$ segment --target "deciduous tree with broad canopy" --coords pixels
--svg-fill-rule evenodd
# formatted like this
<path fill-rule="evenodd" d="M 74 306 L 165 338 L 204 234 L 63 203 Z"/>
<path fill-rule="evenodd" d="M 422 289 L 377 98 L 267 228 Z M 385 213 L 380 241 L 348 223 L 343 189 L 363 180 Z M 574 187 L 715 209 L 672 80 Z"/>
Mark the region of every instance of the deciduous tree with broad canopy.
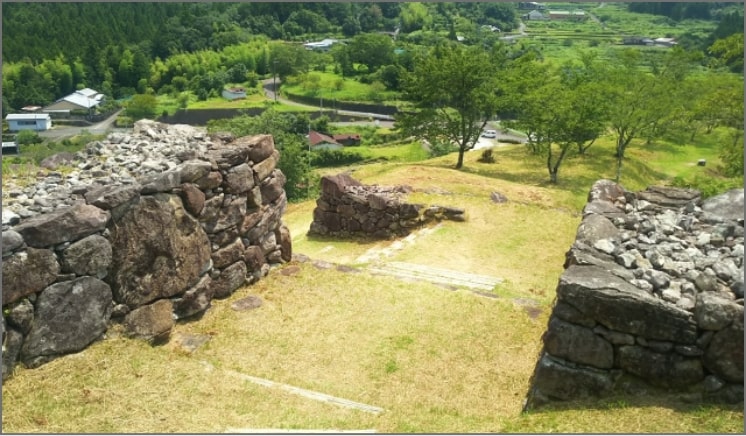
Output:
<path fill-rule="evenodd" d="M 463 165 L 464 152 L 473 148 L 490 117 L 494 116 L 501 105 L 502 100 L 499 95 L 502 58 L 479 47 L 464 47 L 457 43 L 435 48 L 429 53 L 416 59 L 413 72 L 408 74 L 405 79 L 404 90 L 405 99 L 414 104 L 414 110 L 406 111 L 397 118 L 397 126 L 403 133 L 425 139 L 431 142 L 445 141 L 457 144 L 459 153 L 456 168 L 460 169 Z"/>

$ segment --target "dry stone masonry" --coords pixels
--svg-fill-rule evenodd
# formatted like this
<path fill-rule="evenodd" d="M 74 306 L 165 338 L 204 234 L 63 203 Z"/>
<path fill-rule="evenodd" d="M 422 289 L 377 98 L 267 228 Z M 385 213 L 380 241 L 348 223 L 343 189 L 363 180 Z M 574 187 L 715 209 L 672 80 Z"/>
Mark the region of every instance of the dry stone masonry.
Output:
<path fill-rule="evenodd" d="M 347 174 L 344 173 L 332 176 L 324 176 L 321 180 L 321 195 L 317 202 L 309 234 L 342 237 L 348 237 L 353 235 L 371 237 L 379 239 L 386 239 L 396 236 L 406 236 L 413 230 L 432 222 L 444 220 L 465 221 L 464 210 L 452 207 L 428 206 L 403 202 L 401 197 L 412 189 L 404 186 L 386 187 L 374 185 L 364 185 Z"/>
<path fill-rule="evenodd" d="M 703 202 L 697 191 L 658 187 L 632 194 L 611 181 L 601 180 L 593 186 L 573 245 L 566 257 L 565 270 L 559 281 L 556 300 L 543 340 L 543 348 L 533 376 L 526 407 L 533 408 L 551 401 L 563 401 L 605 396 L 617 393 L 640 395 L 656 392 L 673 394 L 685 401 L 743 402 L 744 248 L 744 192 L 741 188 Z"/>
<path fill-rule="evenodd" d="M 48 160 L 45 165 L 53 171 L 39 173 L 36 182 L 24 187 L 12 186 L 4 192 L 2 219 L 3 378 L 7 378 L 18 361 L 31 368 L 68 353 L 79 351 L 103 336 L 113 321 L 121 323 L 127 335 L 157 343 L 167 340 L 175 320 L 198 316 L 209 308 L 211 299 L 227 297 L 242 285 L 252 283 L 269 273 L 270 265 L 291 260 L 291 235 L 281 219 L 287 203 L 284 189 L 285 177 L 276 165 L 280 156 L 269 134 L 235 139 L 228 135 L 210 136 L 191 126 L 162 124 L 143 119 L 135 124 L 132 134 L 111 133 L 105 141 L 89 143 L 84 151 Z"/>

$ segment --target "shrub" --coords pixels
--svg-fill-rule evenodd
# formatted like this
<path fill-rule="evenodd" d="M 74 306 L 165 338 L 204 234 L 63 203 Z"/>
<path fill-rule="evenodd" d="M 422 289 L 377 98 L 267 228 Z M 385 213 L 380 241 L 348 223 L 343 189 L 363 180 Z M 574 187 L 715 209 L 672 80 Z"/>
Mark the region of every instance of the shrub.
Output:
<path fill-rule="evenodd" d="M 21 130 L 16 136 L 16 142 L 18 146 L 24 145 L 28 145 L 41 143 L 43 140 L 35 131 L 29 130 Z"/>
<path fill-rule="evenodd" d="M 359 162 L 365 159 L 359 152 L 351 151 L 340 149 L 333 150 L 329 149 L 323 149 L 312 152 L 311 159 L 312 165 L 318 167 L 330 167 L 347 165 Z"/>
<path fill-rule="evenodd" d="M 478 162 L 485 163 L 495 163 L 495 158 L 493 154 L 493 150 L 491 149 L 486 149 L 482 151 L 481 155 L 478 159 Z"/>
<path fill-rule="evenodd" d="M 458 151 L 458 147 L 450 142 L 438 141 L 433 141 L 429 147 L 429 151 L 430 157 L 437 157 L 446 155 L 450 153 Z"/>
<path fill-rule="evenodd" d="M 118 116 L 115 122 L 116 127 L 132 127 L 134 123 L 132 118 L 127 116 Z"/>
<path fill-rule="evenodd" d="M 691 189 L 695 189 L 701 192 L 703 198 L 707 198 L 718 195 L 735 188 L 742 188 L 744 183 L 743 176 L 725 179 L 706 175 L 697 175 L 692 179 L 685 179 L 681 177 L 674 178 L 671 186 Z"/>

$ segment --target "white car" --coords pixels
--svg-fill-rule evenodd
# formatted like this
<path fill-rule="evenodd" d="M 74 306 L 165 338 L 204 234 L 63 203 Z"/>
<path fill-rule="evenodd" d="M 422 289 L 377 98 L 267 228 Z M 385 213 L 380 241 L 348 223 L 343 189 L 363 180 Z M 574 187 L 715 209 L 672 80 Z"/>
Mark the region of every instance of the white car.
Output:
<path fill-rule="evenodd" d="M 494 130 L 485 130 L 482 134 L 481 136 L 485 138 L 496 138 L 497 136 L 497 132 Z"/>

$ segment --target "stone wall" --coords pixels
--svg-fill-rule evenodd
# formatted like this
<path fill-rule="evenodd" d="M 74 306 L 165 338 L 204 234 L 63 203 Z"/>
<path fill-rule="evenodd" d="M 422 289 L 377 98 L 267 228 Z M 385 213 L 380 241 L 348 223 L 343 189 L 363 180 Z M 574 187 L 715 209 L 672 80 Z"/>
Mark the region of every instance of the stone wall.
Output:
<path fill-rule="evenodd" d="M 38 173 L 36 182 L 24 187 L 11 185 L 4 193 L 2 246 L 3 378 L 9 376 L 18 360 L 28 367 L 35 367 L 67 353 L 80 351 L 105 333 L 113 322 L 121 324 L 126 335 L 158 343 L 167 340 L 175 320 L 199 316 L 210 306 L 211 299 L 227 297 L 242 285 L 252 283 L 268 273 L 270 265 L 291 260 L 291 238 L 281 219 L 287 203 L 284 189 L 285 177 L 276 165 L 280 156 L 270 135 L 233 139 L 229 134 L 211 138 L 198 129 L 182 125 L 170 126 L 141 119 L 130 134 L 111 133 L 105 141 L 90 143 L 81 153 L 55 156 L 44 164 L 53 170 Z"/>
<path fill-rule="evenodd" d="M 526 404 L 529 409 L 550 402 L 607 396 L 617 393 L 629 395 L 646 395 L 654 392 L 674 395 L 685 401 L 743 402 L 744 192 L 742 188 L 702 202 L 698 191 L 655 187 L 636 193 L 629 192 L 613 182 L 601 180 L 592 187 L 575 242 L 567 254 L 565 269 L 558 284 L 556 301 L 543 338 L 543 349 L 536 366 Z"/>
<path fill-rule="evenodd" d="M 420 204 L 413 204 L 402 201 L 402 196 L 412 190 L 407 187 L 387 187 L 364 185 L 347 174 L 340 174 L 333 176 L 324 176 L 321 180 L 321 194 L 313 214 L 313 220 L 308 234 L 343 237 L 358 235 L 382 239 L 407 235 L 413 230 L 432 222 L 443 220 L 465 221 L 464 210 L 456 208 L 439 206 L 427 206 Z"/>

